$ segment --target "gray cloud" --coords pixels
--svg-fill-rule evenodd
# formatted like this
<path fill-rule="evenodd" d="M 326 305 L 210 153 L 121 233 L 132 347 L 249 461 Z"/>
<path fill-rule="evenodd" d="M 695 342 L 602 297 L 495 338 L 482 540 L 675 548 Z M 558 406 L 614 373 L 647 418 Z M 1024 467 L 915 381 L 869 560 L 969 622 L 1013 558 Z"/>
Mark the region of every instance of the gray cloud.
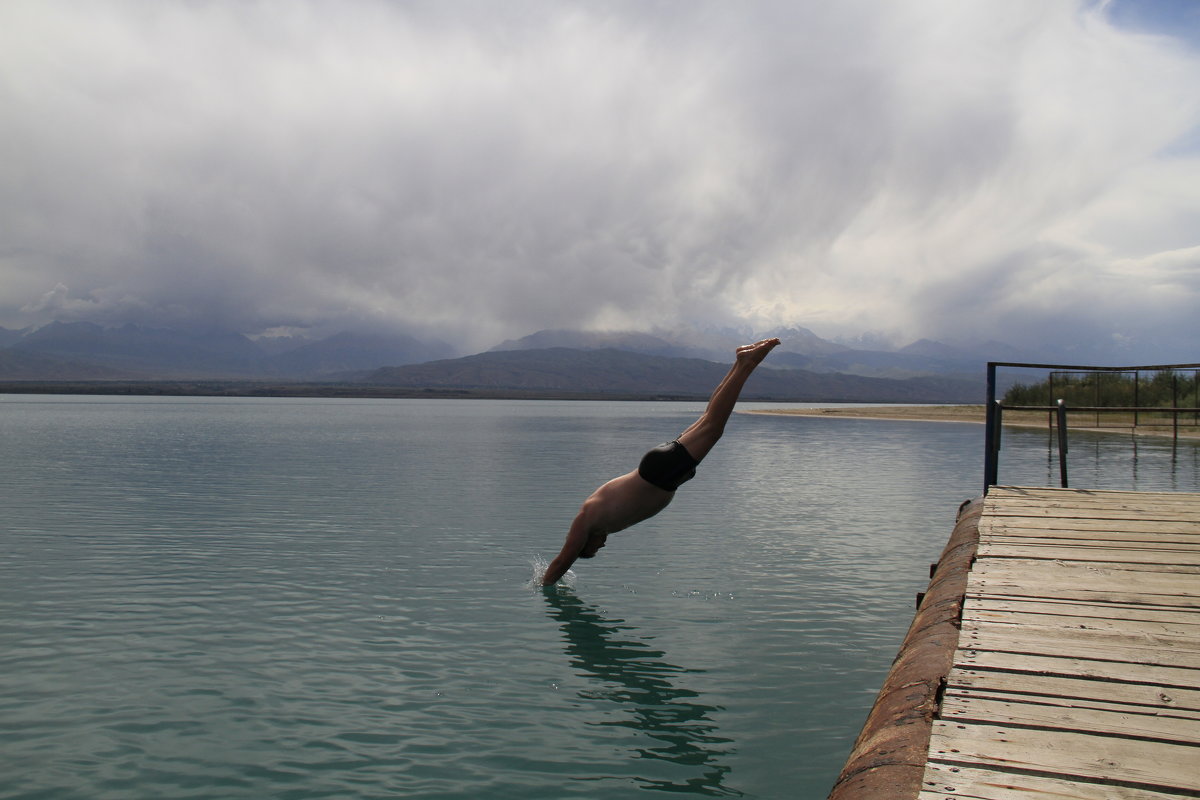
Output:
<path fill-rule="evenodd" d="M 331 328 L 362 324 L 437 331 L 475 348 L 545 327 L 649 327 L 688 324 L 805 325 L 826 336 L 884 330 L 900 338 L 1001 339 L 1023 344 L 1048 336 L 1120 343 L 1130 355 L 1195 358 L 1200 236 L 1199 56 L 1186 42 L 1115 24 L 1127 5 L 1010 0 L 811 3 L 420 3 L 312 2 L 88 3 L 16 2 L 0 8 L 0 324 L 16 327 L 54 318 L 225 325 L 250 333 L 280 326 Z"/>

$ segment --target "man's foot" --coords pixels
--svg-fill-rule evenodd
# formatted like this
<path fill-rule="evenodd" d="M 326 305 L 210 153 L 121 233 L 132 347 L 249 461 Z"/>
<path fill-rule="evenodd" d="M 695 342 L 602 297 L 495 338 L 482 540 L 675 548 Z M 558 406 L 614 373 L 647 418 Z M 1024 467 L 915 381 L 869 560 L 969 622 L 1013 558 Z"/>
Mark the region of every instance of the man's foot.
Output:
<path fill-rule="evenodd" d="M 758 365 L 772 349 L 781 343 L 779 338 L 772 338 L 758 341 L 752 344 L 740 346 L 736 350 L 736 358 L 738 363 L 753 367 Z"/>

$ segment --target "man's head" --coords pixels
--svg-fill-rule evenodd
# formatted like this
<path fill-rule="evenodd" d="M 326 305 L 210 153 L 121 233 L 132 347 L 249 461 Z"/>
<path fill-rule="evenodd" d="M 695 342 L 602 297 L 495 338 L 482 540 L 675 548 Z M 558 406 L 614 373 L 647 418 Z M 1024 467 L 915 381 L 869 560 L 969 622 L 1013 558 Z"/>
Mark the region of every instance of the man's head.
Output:
<path fill-rule="evenodd" d="M 606 544 L 608 534 L 591 534 L 579 554 L 579 558 L 591 558 L 595 556 L 599 549 L 603 548 Z"/>

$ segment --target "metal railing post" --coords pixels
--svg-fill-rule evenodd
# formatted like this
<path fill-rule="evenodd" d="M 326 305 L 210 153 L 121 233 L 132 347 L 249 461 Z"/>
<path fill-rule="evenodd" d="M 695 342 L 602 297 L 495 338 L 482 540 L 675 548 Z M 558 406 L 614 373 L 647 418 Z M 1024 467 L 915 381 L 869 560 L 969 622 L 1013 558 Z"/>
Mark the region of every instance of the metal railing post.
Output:
<path fill-rule="evenodd" d="M 1137 409 L 1140 405 L 1139 393 L 1140 375 L 1140 371 L 1135 371 L 1133 405 L 1135 409 L 1133 416 L 1133 426 L 1135 433 L 1140 420 L 1139 414 Z"/>
<path fill-rule="evenodd" d="M 1179 405 L 1178 396 L 1178 375 L 1173 373 L 1172 376 L 1172 406 L 1175 410 L 1172 415 L 1173 421 L 1173 441 L 1178 441 L 1178 420 L 1179 414 L 1178 409 Z"/>
<path fill-rule="evenodd" d="M 995 399 L 996 389 L 996 362 L 988 362 L 986 380 L 987 402 L 985 409 L 985 455 L 984 494 L 986 495 L 990 486 L 995 485 L 997 481 L 999 440 L 999 415 L 998 404 Z"/>
<path fill-rule="evenodd" d="M 1063 399 L 1058 399 L 1057 404 L 1057 420 L 1060 475 L 1060 484 L 1062 488 L 1069 488 L 1068 481 L 1067 454 L 1068 450 L 1067 441 L 1067 408 Z"/>

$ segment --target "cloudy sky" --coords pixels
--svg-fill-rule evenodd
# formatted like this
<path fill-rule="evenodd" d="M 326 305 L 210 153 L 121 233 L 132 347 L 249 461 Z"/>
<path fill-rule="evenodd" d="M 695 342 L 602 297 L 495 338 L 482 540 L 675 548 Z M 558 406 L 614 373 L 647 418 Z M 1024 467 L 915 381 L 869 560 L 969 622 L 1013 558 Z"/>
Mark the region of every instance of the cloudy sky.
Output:
<path fill-rule="evenodd" d="M 826 337 L 878 334 L 898 341 L 997 339 L 1025 346 L 1055 336 L 1064 348 L 1110 355 L 1110 362 L 1200 360 L 1200 7 L 1191 0 L 797 0 L 740 3 L 667 0 L 628 2 L 389 2 L 385 0 L 6 1 L 0 10 L 0 326 L 18 328 L 54 320 L 226 326 L 251 334 L 292 328 L 323 332 L 362 325 L 434 333 L 477 349 L 543 328 L 640 329 L 694 325 L 805 326 Z"/>

